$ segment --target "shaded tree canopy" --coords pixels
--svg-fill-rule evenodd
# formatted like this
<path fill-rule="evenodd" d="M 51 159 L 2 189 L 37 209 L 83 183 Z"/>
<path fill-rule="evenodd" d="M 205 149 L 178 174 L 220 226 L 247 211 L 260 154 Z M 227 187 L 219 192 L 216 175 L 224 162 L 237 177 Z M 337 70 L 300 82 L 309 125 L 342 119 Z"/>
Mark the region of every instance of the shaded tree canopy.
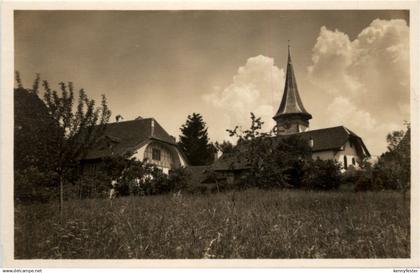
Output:
<path fill-rule="evenodd" d="M 216 149 L 223 153 L 230 153 L 234 152 L 234 145 L 229 141 L 225 141 L 225 139 L 222 143 L 216 142 L 215 145 Z"/>
<path fill-rule="evenodd" d="M 50 155 L 55 152 L 57 143 L 53 142 L 60 134 L 60 129 L 49 114 L 47 108 L 41 99 L 37 96 L 37 90 L 31 89 L 26 89 L 19 85 L 14 91 L 14 166 L 16 171 L 22 171 L 29 168 L 36 168 L 42 172 L 47 172 L 55 160 Z M 39 81 L 39 77 L 34 81 Z"/>
<path fill-rule="evenodd" d="M 278 187 L 289 187 L 296 186 L 300 183 L 304 161 L 311 158 L 311 149 L 306 141 L 302 140 L 299 136 L 295 135 L 279 136 L 274 136 L 272 132 L 261 132 L 263 122 L 260 117 L 257 117 L 251 112 L 251 123 L 250 128 L 240 132 L 238 125 L 232 130 L 227 130 L 230 136 L 238 138 L 238 143 L 233 150 L 237 159 L 245 162 L 248 166 L 248 171 L 246 178 L 243 182 L 248 186 L 255 186 L 263 188 Z"/>
<path fill-rule="evenodd" d="M 179 146 L 186 156 L 190 164 L 194 166 L 199 165 L 206 165 L 211 164 L 214 160 L 214 155 L 216 151 L 215 147 L 209 141 L 206 125 L 204 121 L 202 116 L 198 113 L 193 113 L 192 115 L 188 115 L 187 121 L 180 129 L 182 133 L 180 136 Z"/>
<path fill-rule="evenodd" d="M 410 124 L 406 123 L 407 128 L 406 130 L 394 131 L 387 135 L 388 151 L 382 155 L 379 159 L 376 167 L 383 170 L 381 172 L 389 174 L 387 179 L 396 183 L 395 187 L 405 192 L 410 188 L 411 172 L 411 157 L 410 132 L 411 134 Z"/>

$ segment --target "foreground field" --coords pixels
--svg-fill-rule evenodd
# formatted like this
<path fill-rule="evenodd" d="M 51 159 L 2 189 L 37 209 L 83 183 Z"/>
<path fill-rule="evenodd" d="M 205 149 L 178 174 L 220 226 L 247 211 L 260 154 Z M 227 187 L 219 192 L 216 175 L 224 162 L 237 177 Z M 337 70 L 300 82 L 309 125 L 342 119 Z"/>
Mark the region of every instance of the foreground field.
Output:
<path fill-rule="evenodd" d="M 71 201 L 66 203 L 65 220 L 62 226 L 58 220 L 58 204 L 50 204 L 26 206 L 17 206 L 15 210 L 15 258 L 76 258 L 83 259 L 106 258 L 321 258 L 406 258 L 410 256 L 410 224 L 409 201 L 404 202 L 400 194 L 392 192 L 372 193 L 277 191 L 250 190 L 250 191 L 209 195 L 173 195 L 130 198 L 122 198 L 115 201 L 111 208 L 109 200 L 95 200 Z"/>

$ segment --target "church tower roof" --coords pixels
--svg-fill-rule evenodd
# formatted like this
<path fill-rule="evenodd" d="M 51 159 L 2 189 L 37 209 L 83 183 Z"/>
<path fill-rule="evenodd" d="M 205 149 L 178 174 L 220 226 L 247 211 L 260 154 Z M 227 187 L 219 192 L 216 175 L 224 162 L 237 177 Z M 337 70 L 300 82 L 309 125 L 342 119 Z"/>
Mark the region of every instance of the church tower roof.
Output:
<path fill-rule="evenodd" d="M 301 116 L 306 119 L 311 119 L 312 115 L 308 113 L 304 107 L 298 91 L 298 89 L 292 63 L 290 51 L 290 46 L 288 46 L 288 56 L 286 78 L 283 96 L 278 110 L 276 115 L 272 118 L 276 120 L 280 118 L 292 115 L 295 116 Z"/>

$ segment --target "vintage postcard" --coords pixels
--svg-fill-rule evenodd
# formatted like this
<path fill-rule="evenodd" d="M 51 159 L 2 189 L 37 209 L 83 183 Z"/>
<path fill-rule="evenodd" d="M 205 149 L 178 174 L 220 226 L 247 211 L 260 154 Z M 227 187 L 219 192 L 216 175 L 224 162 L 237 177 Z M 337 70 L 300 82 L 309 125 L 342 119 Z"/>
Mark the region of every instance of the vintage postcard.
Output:
<path fill-rule="evenodd" d="M 419 267 L 419 106 L 418 1 L 334 2 L 304 2 L 282 1 L 256 3 L 236 2 L 33 2 L 5 1 L 1 10 L 1 85 L 2 267 L 410 267 Z"/>

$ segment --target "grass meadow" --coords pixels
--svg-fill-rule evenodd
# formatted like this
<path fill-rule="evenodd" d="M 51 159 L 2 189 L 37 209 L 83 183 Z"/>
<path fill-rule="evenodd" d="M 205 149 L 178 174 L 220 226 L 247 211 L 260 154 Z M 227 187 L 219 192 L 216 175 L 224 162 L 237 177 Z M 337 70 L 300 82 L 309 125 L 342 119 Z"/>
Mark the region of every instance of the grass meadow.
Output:
<path fill-rule="evenodd" d="M 169 258 L 173 259 L 224 258 L 410 258 L 410 223 L 409 200 L 403 200 L 401 194 L 396 192 L 382 192 L 376 193 L 279 191 L 248 190 L 241 192 L 231 192 L 203 195 L 176 194 L 144 197 L 126 197 L 115 200 L 111 206 L 110 201 L 98 199 L 66 201 L 65 206 L 65 220 L 60 224 L 58 203 L 30 205 L 16 205 L 15 210 L 15 259 L 108 259 L 150 259 Z"/>

